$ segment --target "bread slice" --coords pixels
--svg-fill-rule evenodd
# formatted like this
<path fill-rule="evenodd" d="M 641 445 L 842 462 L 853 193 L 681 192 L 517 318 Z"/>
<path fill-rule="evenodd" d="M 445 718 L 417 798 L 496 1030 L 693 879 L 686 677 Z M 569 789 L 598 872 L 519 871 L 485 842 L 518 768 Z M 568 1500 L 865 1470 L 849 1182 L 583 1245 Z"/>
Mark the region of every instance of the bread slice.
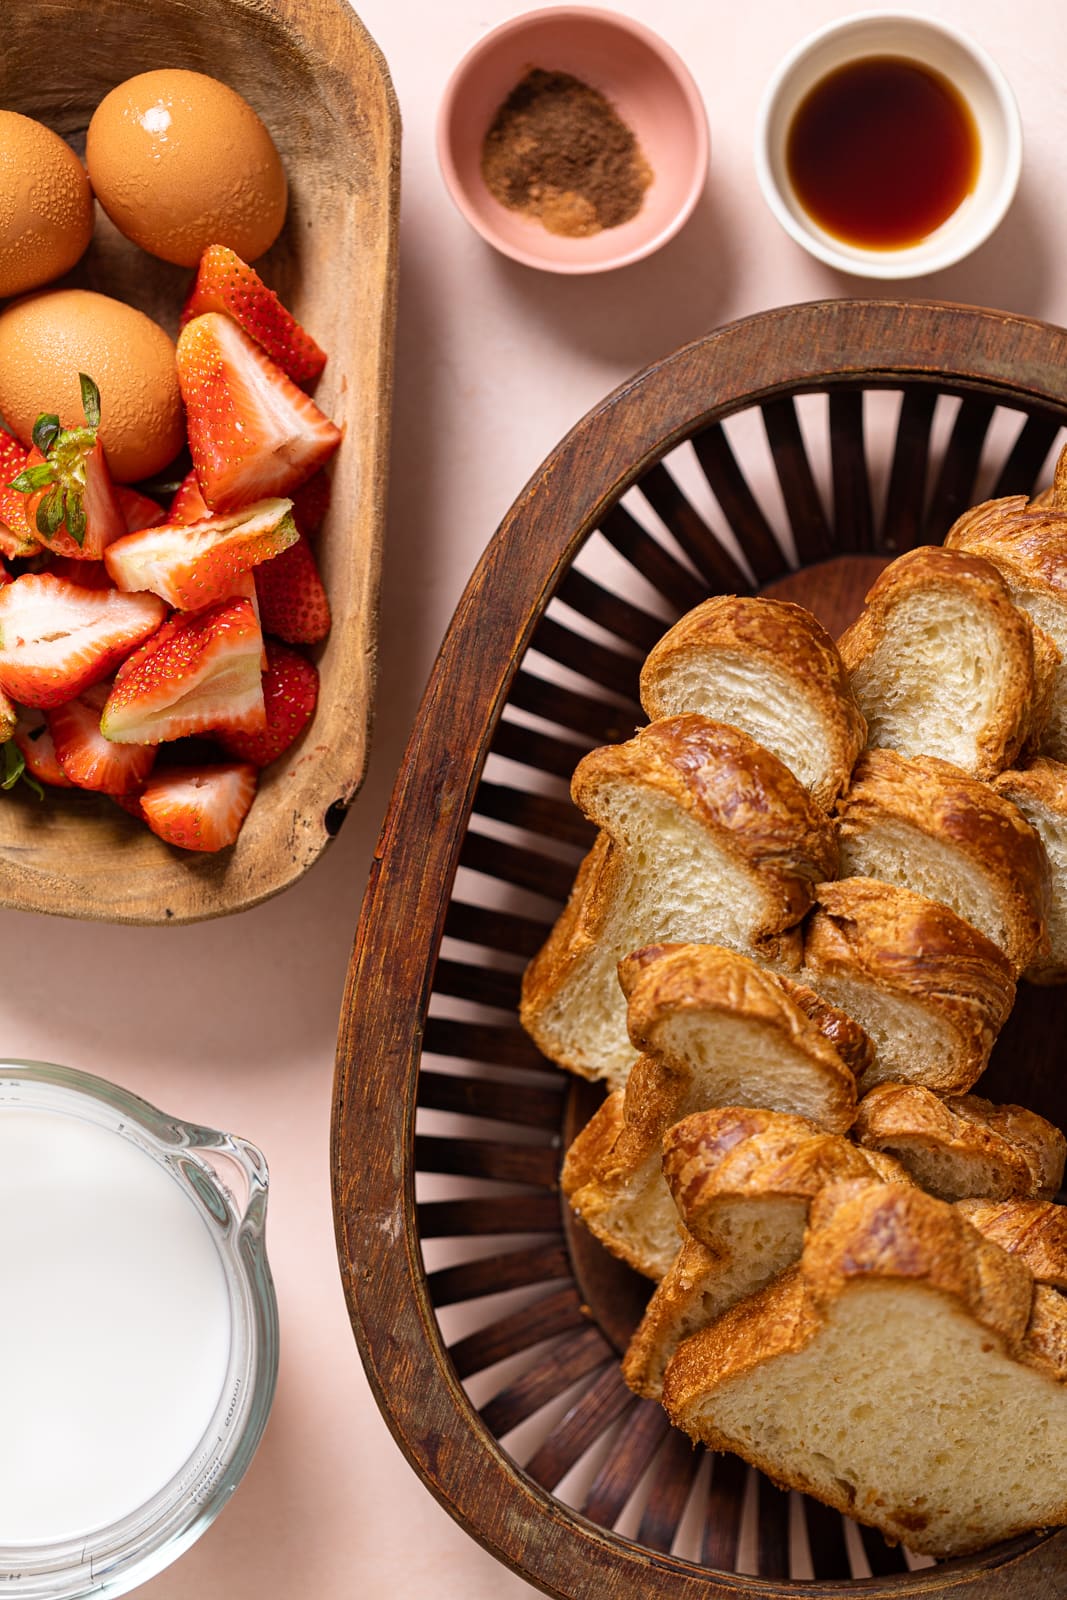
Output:
<path fill-rule="evenodd" d="M 1047 948 L 1047 920 L 1051 890 L 1048 861 L 1039 836 L 1011 802 L 955 766 L 931 756 L 905 757 L 890 749 L 870 749 L 858 759 L 849 788 L 838 807 L 842 875 L 871 878 L 905 887 L 947 906 L 993 941 L 1010 960 L 1017 975 Z"/>
<path fill-rule="evenodd" d="M 1036 1282 L 1067 1292 L 1067 1207 L 1045 1200 L 1015 1199 L 1000 1202 L 980 1198 L 957 1201 L 957 1207 L 965 1218 L 987 1238 L 997 1243 L 1010 1254 L 1018 1255 L 1031 1271 Z"/>
<path fill-rule="evenodd" d="M 866 728 L 834 640 L 810 612 L 792 602 L 732 595 L 711 597 L 681 618 L 651 651 L 641 672 L 641 704 L 650 720 L 692 711 L 740 728 L 779 758 L 810 792 L 818 805 L 828 810 L 847 782 L 853 763 L 866 742 Z"/>
<path fill-rule="evenodd" d="M 1020 495 L 988 501 L 966 512 L 951 528 L 945 540 L 946 546 L 983 557 L 995 566 L 1007 584 L 1013 600 L 1057 644 L 1062 660 L 1055 673 L 1049 718 L 1038 745 L 1038 753 L 1060 761 L 1067 761 L 1067 508 L 1055 501 L 1046 507 L 1037 507 Z"/>
<path fill-rule="evenodd" d="M 627 1025 L 632 1045 L 663 1068 L 658 1079 L 649 1071 L 644 1080 L 658 1095 L 673 1094 L 669 1107 L 661 1100 L 656 1110 L 669 1113 L 660 1133 L 688 1112 L 679 1108 L 691 1099 L 701 1102 L 686 1109 L 696 1110 L 714 1106 L 762 1106 L 803 1116 L 834 1132 L 850 1127 L 856 1108 L 856 1067 L 866 1068 L 871 1056 L 863 1031 L 847 1015 L 818 997 L 802 996 L 801 987 L 764 970 L 746 956 L 717 946 L 691 944 L 648 945 L 619 963 L 619 981 L 627 1001 Z M 681 1087 L 669 1089 L 665 1073 L 670 1073 Z"/>
<path fill-rule="evenodd" d="M 856 1107 L 855 1075 L 815 1021 L 791 998 L 780 981 L 742 956 L 713 946 L 651 946 L 620 963 L 632 1041 L 648 1052 L 636 1061 L 623 1091 L 612 1094 L 568 1148 L 560 1183 L 576 1215 L 605 1246 L 640 1272 L 659 1281 L 678 1250 L 678 1215 L 662 1174 L 662 1140 L 672 1125 L 691 1113 L 718 1106 L 765 1107 L 810 1118 L 810 1125 L 843 1132 L 852 1122 Z M 863 1034 L 847 1017 L 820 1003 L 817 1012 L 840 1039 L 850 1039 L 855 1059 L 863 1059 Z"/>
<path fill-rule="evenodd" d="M 1048 951 L 1036 959 L 1025 972 L 1026 979 L 1037 984 L 1057 984 L 1067 981 L 1067 765 L 1044 758 L 1037 758 L 1020 770 L 1012 770 L 999 775 L 992 784 L 996 792 L 1013 803 L 1041 837 L 1050 868 L 1050 899 L 1048 915 Z"/>
<path fill-rule="evenodd" d="M 876 1058 L 858 1082 L 861 1096 L 881 1081 L 919 1082 L 944 1094 L 968 1091 L 983 1071 L 998 1033 L 1011 1008 L 1015 990 L 1013 970 L 1006 956 L 988 939 L 948 908 L 902 888 L 859 877 L 820 885 L 816 909 L 805 924 L 802 980 L 860 1024 L 871 1039 Z"/>
<path fill-rule="evenodd" d="M 1020 1106 L 994 1104 L 973 1094 L 942 1098 L 918 1084 L 881 1083 L 860 1102 L 853 1135 L 863 1146 L 883 1151 L 897 1159 L 926 1191 L 948 1201 L 976 1197 L 999 1200 L 1015 1197 L 1050 1199 L 1062 1184 L 1067 1143 L 1063 1133 L 1044 1118 Z"/>
<path fill-rule="evenodd" d="M 799 1266 L 681 1345 L 665 1372 L 663 1399 L 672 1421 L 709 1447 L 736 1451 L 781 1484 L 804 1491 L 919 1551 L 940 1557 L 972 1552 L 1025 1530 L 1067 1522 L 1067 1386 L 1054 1370 L 1055 1333 L 1030 1323 L 1038 1298 L 1026 1265 L 980 1236 L 954 1208 L 916 1189 L 856 1182 L 826 1188 L 812 1205 L 810 1227 Z M 1054 1320 L 1042 1303 L 1037 1322 Z"/>
<path fill-rule="evenodd" d="M 658 939 L 713 943 L 795 966 L 799 958 L 799 936 L 792 931 L 811 903 L 815 882 L 836 870 L 837 850 L 832 824 L 783 765 L 742 732 L 693 714 L 652 723 L 625 744 L 594 750 L 578 764 L 571 787 L 575 801 L 606 835 L 587 857 L 569 901 L 547 941 L 524 974 L 520 1016 L 542 1053 L 571 1071 L 620 1086 L 636 1057 L 627 1035 L 625 1002 L 615 972 L 620 958 Z"/>
<path fill-rule="evenodd" d="M 626 1352 L 622 1372 L 636 1393 L 658 1399 L 666 1365 L 680 1342 L 782 1273 L 799 1259 L 811 1200 L 827 1183 L 857 1176 L 910 1185 L 911 1179 L 894 1160 L 865 1150 L 803 1118 L 770 1111 L 725 1108 L 691 1115 L 671 1128 L 664 1142 L 664 1171 L 684 1223 L 682 1244 L 651 1300 Z"/>
<path fill-rule="evenodd" d="M 1067 1298 L 1054 1289 L 1042 1284 L 1035 1284 L 1030 1318 L 1024 1342 L 1023 1358 L 1028 1365 L 1042 1372 L 1061 1385 L 1067 1385 Z"/>
<path fill-rule="evenodd" d="M 1051 640 L 1033 628 L 1029 618 L 1012 603 L 1009 589 L 995 566 L 978 556 L 922 545 L 898 558 L 881 574 L 866 597 L 866 607 L 838 644 L 867 727 L 870 746 L 893 748 L 908 756 L 936 754 L 978 778 L 988 779 L 1014 763 L 1027 740 L 1039 737 L 1048 715 L 1053 674 L 1060 657 Z"/>

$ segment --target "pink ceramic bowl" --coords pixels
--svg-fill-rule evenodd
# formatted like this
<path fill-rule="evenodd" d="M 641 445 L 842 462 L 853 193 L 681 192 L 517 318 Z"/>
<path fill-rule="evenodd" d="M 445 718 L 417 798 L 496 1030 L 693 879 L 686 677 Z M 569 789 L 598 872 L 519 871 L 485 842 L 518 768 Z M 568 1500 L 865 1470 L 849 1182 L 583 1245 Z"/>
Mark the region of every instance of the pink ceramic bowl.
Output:
<path fill-rule="evenodd" d="M 490 30 L 462 59 L 449 80 L 439 113 L 437 132 L 438 159 L 452 198 L 469 223 L 497 250 L 528 266 L 566 274 L 593 273 L 624 266 L 651 254 L 676 234 L 692 212 L 705 184 L 708 156 L 707 120 L 699 91 L 679 56 L 643 24 L 613 12 L 580 6 L 558 6 L 526 13 Z M 497 109 L 531 67 L 567 72 L 602 92 L 633 131 L 654 175 L 639 213 L 631 221 L 582 239 L 549 233 L 540 222 L 502 205 L 488 191 L 480 171 L 482 143 Z"/>

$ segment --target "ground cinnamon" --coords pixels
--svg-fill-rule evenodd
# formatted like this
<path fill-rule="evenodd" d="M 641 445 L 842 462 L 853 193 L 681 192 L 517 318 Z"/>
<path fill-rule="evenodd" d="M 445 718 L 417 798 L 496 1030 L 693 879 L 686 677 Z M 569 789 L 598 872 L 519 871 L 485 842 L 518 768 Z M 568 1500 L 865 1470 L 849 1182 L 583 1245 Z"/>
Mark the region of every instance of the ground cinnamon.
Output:
<path fill-rule="evenodd" d="M 587 236 L 631 220 L 638 212 L 653 175 L 632 133 L 603 94 L 568 73 L 533 68 L 523 77 L 497 111 L 482 147 L 482 175 L 493 196 L 505 205 L 539 219 L 549 232 L 576 237 Z"/>

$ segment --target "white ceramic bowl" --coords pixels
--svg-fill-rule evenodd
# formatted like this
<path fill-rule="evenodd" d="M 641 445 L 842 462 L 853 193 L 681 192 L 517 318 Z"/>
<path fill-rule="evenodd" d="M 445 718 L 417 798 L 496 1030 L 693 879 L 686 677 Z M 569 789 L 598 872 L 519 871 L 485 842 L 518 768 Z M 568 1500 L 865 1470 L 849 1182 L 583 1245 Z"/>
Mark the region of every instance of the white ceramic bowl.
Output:
<path fill-rule="evenodd" d="M 873 278 L 898 279 L 923 275 L 948 267 L 976 249 L 999 225 L 1014 197 L 1021 166 L 1022 140 L 1019 112 L 1012 90 L 1000 69 L 978 45 L 953 27 L 910 14 L 871 11 L 840 20 L 806 37 L 783 60 L 765 90 L 757 118 L 755 157 L 759 183 L 770 209 L 789 234 L 817 258 L 842 271 Z M 893 55 L 914 60 L 948 79 L 968 104 L 976 126 L 980 145 L 978 178 L 973 190 L 938 228 L 916 243 L 898 248 L 868 248 L 847 243 L 826 232 L 804 209 L 791 186 L 786 163 L 786 143 L 792 119 L 804 98 L 828 73 L 858 58 Z"/>

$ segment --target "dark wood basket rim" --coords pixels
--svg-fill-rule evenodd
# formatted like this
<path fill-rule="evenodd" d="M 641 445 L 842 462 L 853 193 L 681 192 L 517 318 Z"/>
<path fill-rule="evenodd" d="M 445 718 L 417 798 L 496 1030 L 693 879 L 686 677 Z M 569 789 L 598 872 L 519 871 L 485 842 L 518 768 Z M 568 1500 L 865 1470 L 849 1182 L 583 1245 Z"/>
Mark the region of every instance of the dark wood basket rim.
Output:
<path fill-rule="evenodd" d="M 718 1573 L 644 1549 L 593 1525 L 523 1475 L 486 1429 L 451 1369 L 427 1290 L 416 1223 L 413 1152 L 416 1095 L 422 1037 L 449 895 L 476 789 L 512 679 L 538 621 L 579 547 L 604 514 L 649 466 L 698 429 L 769 397 L 840 385 L 886 387 L 926 382 L 954 393 L 970 392 L 1067 419 L 1067 331 L 1034 319 L 948 303 L 874 300 L 812 302 L 760 313 L 701 337 L 628 380 L 579 421 L 528 482 L 493 536 L 457 608 L 425 694 L 398 777 L 370 873 L 352 958 L 340 1025 L 331 1137 L 331 1166 L 338 1254 L 352 1326 L 378 1406 L 408 1459 L 440 1502 L 485 1548 L 547 1593 L 561 1598 L 628 1594 L 698 1600 L 742 1596 L 863 1594 L 873 1600 L 948 1593 L 1003 1600 L 1051 1595 L 1067 1567 L 1067 1533 L 1027 1537 L 989 1553 L 890 1578 L 799 1585 Z M 759 374 L 757 387 L 737 389 L 738 369 Z M 478 674 L 460 670 L 477 640 Z M 379 930 L 392 930 L 386 960 Z"/>

